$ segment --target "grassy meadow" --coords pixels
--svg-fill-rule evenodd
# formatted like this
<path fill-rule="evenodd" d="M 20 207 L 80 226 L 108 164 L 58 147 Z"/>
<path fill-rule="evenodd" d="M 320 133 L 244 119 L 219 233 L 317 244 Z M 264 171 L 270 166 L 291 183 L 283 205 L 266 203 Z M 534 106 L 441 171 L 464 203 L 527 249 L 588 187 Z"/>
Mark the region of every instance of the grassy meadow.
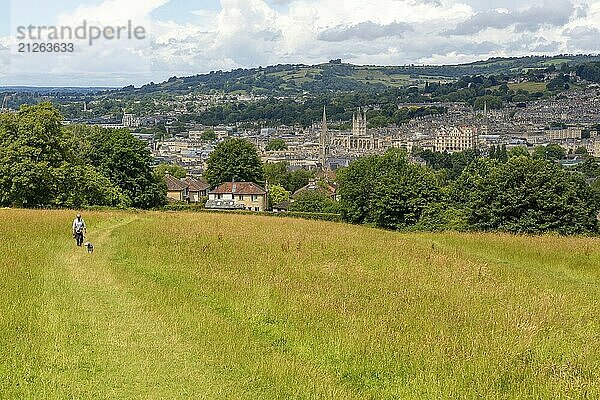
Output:
<path fill-rule="evenodd" d="M 69 233 L 74 212 L 51 211 L 0 210 L 0 399 L 52 398 L 359 399 L 447 399 L 456 398 L 523 399 L 600 399 L 600 238 L 524 237 L 488 234 L 404 234 L 333 223 L 263 217 L 212 214 L 99 212 L 84 213 L 96 251 L 92 256 L 74 246 Z"/>
<path fill-rule="evenodd" d="M 548 92 L 547 87 L 547 82 L 522 82 L 520 83 L 516 83 L 508 85 L 510 89 L 515 91 L 522 90 L 531 93 L 540 92 L 544 92 L 542 93 Z"/>

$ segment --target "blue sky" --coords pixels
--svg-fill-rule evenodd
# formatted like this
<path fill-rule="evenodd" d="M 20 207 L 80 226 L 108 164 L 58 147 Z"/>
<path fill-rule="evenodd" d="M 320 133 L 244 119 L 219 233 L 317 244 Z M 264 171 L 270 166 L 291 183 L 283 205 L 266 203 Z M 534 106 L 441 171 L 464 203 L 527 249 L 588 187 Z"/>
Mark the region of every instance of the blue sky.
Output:
<path fill-rule="evenodd" d="M 10 29 L 10 12 L 8 11 L 10 6 L 10 0 L 0 0 L 0 36 L 5 36 L 9 35 Z"/>
<path fill-rule="evenodd" d="M 2 3 L 2 10 L 7 10 L 10 17 L 11 26 L 18 24 L 30 24 L 43 25 L 55 20 L 60 14 L 75 10 L 81 3 L 81 1 L 75 0 L 48 0 L 44 1 L 36 0 L 20 1 L 0 0 Z M 0 34 L 4 35 L 8 34 L 10 27 L 3 25 Z M 91 5 L 96 2 L 89 1 Z"/>
<path fill-rule="evenodd" d="M 321 63 L 337 57 L 358 64 L 435 64 L 467 62 L 492 57 L 536 54 L 593 53 L 600 52 L 600 0 L 498 0 L 493 2 L 485 0 L 225 0 L 38 0 L 20 1 L 0 0 L 0 85 L 40 85 L 117 86 L 162 81 L 174 75 L 182 76 L 211 71 L 283 63 Z M 16 27 L 20 25 L 51 25 L 76 27 L 84 20 L 95 27 L 120 26 L 130 20 L 147 31 L 147 39 L 137 41 L 98 40 L 91 47 L 84 42 L 74 42 L 75 52 L 70 54 L 26 54 L 17 52 Z"/>

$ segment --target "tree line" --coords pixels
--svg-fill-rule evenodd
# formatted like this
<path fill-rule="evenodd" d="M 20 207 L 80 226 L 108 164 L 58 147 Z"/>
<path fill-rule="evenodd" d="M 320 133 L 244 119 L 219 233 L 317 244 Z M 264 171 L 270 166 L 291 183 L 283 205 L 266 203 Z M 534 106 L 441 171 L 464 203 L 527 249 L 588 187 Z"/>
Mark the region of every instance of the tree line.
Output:
<path fill-rule="evenodd" d="M 366 224 L 386 229 L 457 230 L 499 231 L 534 234 L 553 232 L 564 234 L 587 234 L 598 233 L 598 214 L 600 207 L 600 161 L 590 157 L 580 171 L 566 171 L 555 161 L 564 157 L 564 151 L 558 145 L 537 148 L 531 156 L 524 148 L 507 149 L 502 146 L 495 146 L 487 158 L 473 150 L 451 154 L 417 150 L 416 154 L 425 160 L 427 165 L 411 164 L 404 150 L 392 149 L 384 154 L 359 158 L 337 174 L 339 202 L 334 202 L 326 190 L 307 191 L 293 200 L 291 209 L 295 211 L 340 213 L 345 221 L 358 224 Z M 307 183 L 309 176 L 303 176 L 294 187 L 288 179 L 296 172 L 288 172 L 285 164 L 269 164 L 261 168 L 256 146 L 242 139 L 231 139 L 219 144 L 209 160 L 207 175 L 214 183 L 228 181 L 234 178 L 275 185 L 277 202 L 289 199 L 289 195 Z"/>
<path fill-rule="evenodd" d="M 69 207 L 73 208 L 93 205 L 117 207 L 153 208 L 162 205 L 165 200 L 166 189 L 164 183 L 151 169 L 151 155 L 146 145 L 132 136 L 128 130 L 114 130 L 84 126 L 63 127 L 61 114 L 49 103 L 42 103 L 35 106 L 22 106 L 19 112 L 0 114 L 0 206 L 38 207 Z"/>
<path fill-rule="evenodd" d="M 357 86 L 357 81 L 353 79 L 336 89 L 335 80 L 352 75 L 352 66 L 332 64 L 320 73 L 321 78 L 314 81 L 300 91 L 311 95 L 288 94 L 287 98 L 276 97 L 279 93 L 274 85 L 268 85 L 258 94 L 270 97 L 259 101 L 238 101 L 199 109 L 191 102 L 186 103 L 187 113 L 179 118 L 181 125 L 190 122 L 212 126 L 242 124 L 262 126 L 295 125 L 309 126 L 321 118 L 323 105 L 327 106 L 330 118 L 335 121 L 349 121 L 357 107 L 369 108 L 370 127 L 375 128 L 400 125 L 420 116 L 441 114 L 447 111 L 440 103 L 447 102 L 463 102 L 480 111 L 487 104 L 488 109 L 498 109 L 509 103 L 524 103 L 548 97 L 570 88 L 573 83 L 570 73 L 592 82 L 600 82 L 600 63 L 591 62 L 577 65 L 562 64 L 558 68 L 553 65 L 517 73 L 502 72 L 493 74 L 493 68 L 485 74 L 473 75 L 465 74 L 471 69 L 465 69 L 459 78 L 450 82 L 428 79 L 424 84 L 393 87 L 378 85 Z M 98 117 L 109 115 L 119 120 L 125 110 L 140 115 L 170 112 L 177 95 L 186 94 L 175 89 L 177 82 L 195 80 L 195 77 L 172 79 L 162 85 L 150 84 L 137 91 L 130 88 L 103 95 L 95 101 L 91 110 L 83 113 L 81 102 L 73 103 L 73 98 L 57 96 L 54 101 L 64 115 L 71 119 Z M 269 79 L 281 80 L 268 75 L 271 67 L 259 71 L 241 70 L 230 73 L 218 72 L 206 75 L 202 79 L 219 81 L 229 79 L 250 79 L 256 84 L 264 85 Z M 520 88 L 512 89 L 509 83 L 512 78 L 521 77 L 530 82 L 546 82 L 548 74 L 557 74 L 538 91 L 530 91 Z M 403 103 L 428 103 L 431 105 L 416 107 L 402 107 Z M 229 92 L 238 82 L 226 85 L 220 89 Z M 328 83 L 329 90 L 323 91 L 311 86 L 321 86 Z M 252 84 L 247 87 L 236 89 L 251 91 Z M 278 70 L 286 66 L 276 66 L 273 70 Z"/>
<path fill-rule="evenodd" d="M 415 150 L 428 165 L 412 164 L 403 150 L 392 149 L 384 154 L 360 158 L 337 174 L 339 202 L 334 201 L 323 185 L 322 190 L 306 191 L 294 199 L 292 210 L 296 211 L 338 213 L 348 222 L 392 229 L 504 231 L 514 233 L 531 233 L 556 232 L 562 234 L 598 234 L 598 212 L 600 208 L 600 160 L 590 157 L 574 171 L 564 170 L 555 160 L 565 155 L 556 145 L 536 150 L 532 156 L 521 148 L 510 150 L 497 145 L 486 158 L 473 151 L 449 154 Z M 151 170 L 151 155 L 145 144 L 126 131 L 83 126 L 62 127 L 60 114 L 48 102 L 37 106 L 25 106 L 16 114 L 0 114 L 0 205 L 28 207 L 48 206 L 63 207 L 102 206 L 148 208 L 158 207 L 165 202 L 165 188 L 160 171 Z M 275 189 L 272 195 L 283 201 L 314 178 L 314 174 L 305 170 L 289 171 L 286 164 L 262 164 L 256 146 L 242 139 L 229 139 L 219 144 L 208 160 L 206 178 L 212 186 L 233 180 L 268 184 Z"/>
<path fill-rule="evenodd" d="M 583 174 L 567 172 L 558 163 L 539 157 L 533 157 L 517 152 L 505 154 L 501 149 L 497 158 L 476 157 L 472 154 L 450 156 L 450 165 L 436 170 L 446 172 L 440 175 L 432 167 L 410 164 L 404 152 L 392 149 L 384 155 L 367 157 L 358 160 L 340 173 L 339 178 L 342 215 L 348 222 L 369 224 L 387 229 L 458 230 L 501 231 L 513 233 L 537 234 L 547 232 L 556 232 L 562 234 L 587 234 L 598 233 L 598 213 L 600 209 L 600 192 L 597 185 L 590 186 Z M 465 165 L 465 160 L 470 158 L 470 162 Z"/>
<path fill-rule="evenodd" d="M 533 92 L 522 89 L 512 89 L 509 85 L 511 78 L 522 75 L 532 82 L 544 82 L 547 74 L 557 72 L 556 66 L 550 66 L 544 69 L 532 70 L 523 74 L 465 75 L 452 82 L 434 81 L 428 80 L 424 85 L 396 87 L 371 87 L 371 90 L 360 90 L 354 87 L 344 91 L 323 92 L 307 90 L 312 96 L 299 98 L 271 98 L 250 102 L 242 101 L 213 106 L 202 110 L 188 109 L 188 113 L 179 120 L 183 123 L 193 122 L 211 126 L 240 124 L 271 125 L 297 125 L 308 126 L 321 119 L 323 106 L 326 105 L 329 117 L 333 121 L 350 121 L 357 107 L 367 108 L 370 127 L 377 128 L 403 124 L 415 118 L 430 115 L 442 114 L 448 111 L 439 103 L 450 102 L 459 102 L 466 103 L 477 110 L 483 109 L 485 104 L 490 109 L 498 109 L 509 103 L 523 103 L 540 99 L 570 88 L 571 80 L 569 73 L 574 71 L 583 78 L 593 78 L 593 72 L 598 64 L 591 63 L 576 67 L 562 65 L 557 76 L 547 83 L 544 90 Z M 146 104 L 147 113 L 154 112 L 155 102 L 149 97 L 140 103 L 138 99 L 131 98 L 128 103 Z M 429 105 L 416 107 L 402 106 L 403 103 L 424 103 Z M 340 74 L 348 73 L 346 65 L 340 65 Z M 272 97 L 273 92 L 263 93 Z"/>
<path fill-rule="evenodd" d="M 294 65 L 284 64 L 248 69 L 235 69 L 231 71 L 217 71 L 185 77 L 172 77 L 165 82 L 156 84 L 152 82 L 137 89 L 131 86 L 121 89 L 118 94 L 132 94 L 136 95 L 153 94 L 166 92 L 176 94 L 223 92 L 228 93 L 240 91 L 257 94 L 276 95 L 296 95 L 309 92 L 315 95 L 333 92 L 350 92 L 354 91 L 376 93 L 390 86 L 375 80 L 364 79 L 365 67 L 342 63 L 332 59 L 329 63 L 311 66 L 298 64 Z M 553 57 L 539 56 L 504 58 L 498 58 L 461 65 L 415 65 L 370 67 L 367 69 L 377 75 L 398 76 L 407 76 L 416 80 L 426 78 L 446 77 L 455 79 L 465 76 L 514 74 L 514 71 L 539 70 L 543 69 L 557 59 L 564 60 L 575 66 L 599 60 L 596 56 L 570 55 Z M 290 75 L 304 78 L 302 79 L 290 79 Z"/>
<path fill-rule="evenodd" d="M 214 106 L 199 112 L 191 111 L 179 119 L 181 123 L 197 123 L 210 126 L 242 124 L 246 126 L 252 125 L 261 126 L 299 125 L 307 127 L 322 119 L 324 104 L 327 108 L 328 120 L 333 121 L 351 121 L 353 114 L 358 107 L 367 107 L 368 111 L 369 126 L 373 128 L 386 127 L 392 125 L 400 125 L 419 117 L 447 113 L 447 108 L 437 105 L 430 105 L 414 107 L 399 107 L 395 93 L 391 92 L 384 95 L 349 94 L 345 95 L 327 95 L 308 98 L 301 101 L 293 99 L 278 99 L 272 98 L 250 102 L 237 102 Z"/>

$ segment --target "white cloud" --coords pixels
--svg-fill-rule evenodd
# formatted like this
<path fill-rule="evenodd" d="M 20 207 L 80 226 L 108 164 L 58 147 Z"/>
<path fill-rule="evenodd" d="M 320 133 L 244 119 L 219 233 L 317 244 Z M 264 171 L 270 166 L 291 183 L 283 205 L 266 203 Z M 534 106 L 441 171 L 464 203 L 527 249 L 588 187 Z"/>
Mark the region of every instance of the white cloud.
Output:
<path fill-rule="evenodd" d="M 494 9 L 477 13 L 446 32 L 455 35 L 470 35 L 478 33 L 490 28 L 503 29 L 513 26 L 518 31 L 535 31 L 539 29 L 543 26 L 564 26 L 576 12 L 585 12 L 581 9 L 576 9 L 575 5 L 569 0 L 553 0 L 551 1 L 545 1 L 543 4 L 512 11 L 505 9 Z"/>
<path fill-rule="evenodd" d="M 527 2 L 512 0 L 497 1 L 494 5 L 482 0 L 308 0 L 221 0 L 221 10 L 194 10 L 192 22 L 182 23 L 153 17 L 153 12 L 161 7 L 174 5 L 176 0 L 106 0 L 98 5 L 81 7 L 48 23 L 73 25 L 85 20 L 103 25 L 117 25 L 131 21 L 148 29 L 148 39 L 143 41 L 105 41 L 91 46 L 79 46 L 79 52 L 74 56 L 43 55 L 36 58 L 13 56 L 11 73 L 0 80 L 4 84 L 141 84 L 151 81 L 161 81 L 173 75 L 183 76 L 215 70 L 283 63 L 320 63 L 337 57 L 349 62 L 373 64 L 436 63 L 465 62 L 495 56 L 525 55 L 530 53 L 549 54 L 561 52 L 594 51 L 594 36 L 600 26 L 600 0 L 535 0 Z M 50 72 L 42 75 L 38 73 L 41 64 Z"/>
<path fill-rule="evenodd" d="M 565 30 L 564 34 L 568 39 L 568 44 L 570 48 L 582 51 L 597 51 L 600 43 L 600 31 L 597 27 L 585 26 L 579 26 Z"/>
<path fill-rule="evenodd" d="M 371 21 L 368 21 L 353 25 L 348 26 L 342 25 L 322 31 L 318 37 L 321 41 L 340 42 L 350 40 L 368 40 L 370 41 L 386 37 L 403 37 L 405 33 L 413 30 L 409 24 L 405 23 L 394 22 L 389 24 L 377 24 Z"/>
<path fill-rule="evenodd" d="M 74 12 L 67 14 L 61 14 L 57 22 L 59 24 L 76 24 L 84 20 L 94 23 L 108 25 L 114 25 L 126 23 L 129 19 L 137 24 L 149 22 L 149 14 L 153 11 L 169 2 L 169 0 L 138 0 L 134 1 L 128 0 L 106 0 L 98 5 L 80 5 Z"/>

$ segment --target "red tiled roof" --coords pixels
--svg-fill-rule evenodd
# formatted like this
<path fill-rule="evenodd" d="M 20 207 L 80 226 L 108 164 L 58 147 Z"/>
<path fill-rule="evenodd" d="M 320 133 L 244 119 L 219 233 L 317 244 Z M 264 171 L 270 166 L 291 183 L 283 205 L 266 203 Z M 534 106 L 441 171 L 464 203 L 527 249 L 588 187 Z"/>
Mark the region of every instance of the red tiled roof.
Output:
<path fill-rule="evenodd" d="M 209 193 L 214 194 L 223 194 L 246 195 L 264 195 L 267 193 L 263 188 L 256 184 L 251 182 L 230 182 L 222 184 Z"/>

